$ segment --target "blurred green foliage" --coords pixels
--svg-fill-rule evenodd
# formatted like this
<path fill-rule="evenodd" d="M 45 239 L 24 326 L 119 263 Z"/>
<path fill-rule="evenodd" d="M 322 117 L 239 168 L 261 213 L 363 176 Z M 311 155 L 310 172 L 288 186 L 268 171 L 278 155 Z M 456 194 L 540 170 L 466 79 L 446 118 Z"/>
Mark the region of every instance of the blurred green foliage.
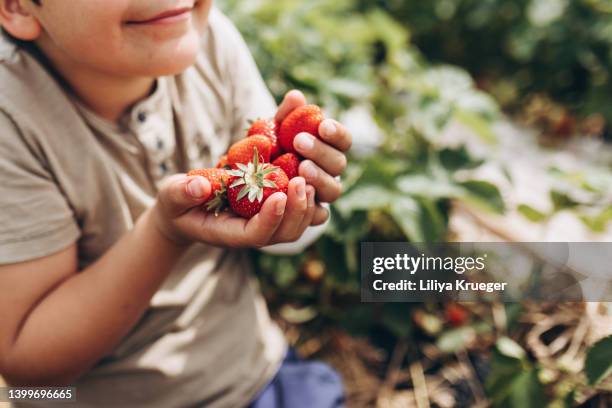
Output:
<path fill-rule="evenodd" d="M 441 0 L 419 1 L 385 0 L 362 0 L 363 7 L 384 7 L 392 13 L 398 21 L 410 27 L 415 44 L 433 61 L 443 61 L 464 67 L 496 94 L 501 102 L 511 107 L 524 102 L 523 97 L 535 92 L 541 92 L 581 114 L 602 113 L 608 121 L 612 120 L 612 24 L 612 3 L 608 0 Z"/>
<path fill-rule="evenodd" d="M 437 140 L 447 124 L 453 120 L 462 122 L 487 143 L 495 143 L 495 137 L 489 126 L 497 114 L 497 107 L 491 98 L 475 89 L 470 76 L 460 69 L 448 66 L 432 67 L 425 63 L 416 49 L 409 42 L 409 32 L 382 9 L 369 7 L 364 11 L 356 0 L 323 1 L 253 1 L 225 0 L 220 3 L 244 35 L 271 90 L 278 100 L 291 88 L 303 89 L 311 101 L 321 104 L 329 114 L 340 119 L 354 131 L 356 153 L 352 158 L 343 180 L 345 193 L 332 207 L 332 221 L 327 233 L 311 252 L 326 265 L 325 281 L 332 291 L 346 291 L 355 297 L 359 295 L 358 257 L 360 240 L 409 240 L 419 242 L 433 242 L 446 240 L 450 200 L 465 200 L 492 211 L 503 212 L 504 204 L 496 187 L 488 182 L 470 179 L 469 172 L 483 163 L 470 156 L 464 147 L 447 148 L 438 144 Z M 275 286 L 282 286 L 287 297 L 296 300 L 303 294 L 312 301 L 313 291 L 303 290 L 296 297 L 291 293 L 305 259 L 303 255 L 294 259 L 264 257 L 259 261 L 264 275 Z"/>
<path fill-rule="evenodd" d="M 360 304 L 359 245 L 360 241 L 391 241 L 438 242 L 448 239 L 449 208 L 454 200 L 463 201 L 487 211 L 502 213 L 506 207 L 496 185 L 472 177 L 472 171 L 485 163 L 473 157 L 463 145 L 445 146 L 439 140 L 443 129 L 452 121 L 460 122 L 485 143 L 496 143 L 490 126 L 498 115 L 498 108 L 492 98 L 476 89 L 470 75 L 458 67 L 429 65 L 412 43 L 409 30 L 397 21 L 408 21 L 405 13 L 412 7 L 428 10 L 438 1 L 423 2 L 340 0 L 283 0 L 223 0 L 218 3 L 236 24 L 249 44 L 264 78 L 278 101 L 292 87 L 303 90 L 311 102 L 321 104 L 329 115 L 338 118 L 354 132 L 355 148 L 343 180 L 346 192 L 331 208 L 332 216 L 326 234 L 306 252 L 289 258 L 254 253 L 262 288 L 271 306 L 288 322 L 307 325 L 314 332 L 336 327 L 367 338 L 390 352 L 397 340 L 416 336 L 411 318 L 414 306 L 403 304 Z M 501 351 L 489 387 L 491 398 L 500 405 L 518 406 L 526 400 L 519 394 L 525 389 L 540 402 L 543 397 L 536 366 L 525 356 L 504 356 Z M 492 328 L 475 321 L 473 326 L 446 331 L 439 337 L 442 350 L 462 349 L 466 339 Z M 420 351 L 415 349 L 408 353 L 414 358 Z M 436 305 L 423 305 L 428 309 L 438 310 Z M 417 25 L 417 33 L 427 32 Z"/>

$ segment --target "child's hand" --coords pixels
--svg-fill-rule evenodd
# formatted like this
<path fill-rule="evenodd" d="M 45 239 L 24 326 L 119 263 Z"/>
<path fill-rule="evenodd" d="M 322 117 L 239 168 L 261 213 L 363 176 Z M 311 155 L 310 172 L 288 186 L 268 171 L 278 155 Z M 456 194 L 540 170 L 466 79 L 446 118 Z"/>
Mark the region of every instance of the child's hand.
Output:
<path fill-rule="evenodd" d="M 299 134 L 295 137 L 294 144 L 295 149 L 306 159 L 300 164 L 299 173 L 305 179 L 307 183 L 315 188 L 317 197 L 320 202 L 331 203 L 338 199 L 342 191 L 342 185 L 335 177 L 340 175 L 344 170 L 347 164 L 345 153 L 349 150 L 352 144 L 352 137 L 349 131 L 340 123 L 331 119 L 326 119 L 321 124 L 319 130 L 320 139 L 306 133 Z M 276 120 L 280 122 L 295 109 L 306 104 L 305 96 L 299 91 L 294 90 L 287 93 L 277 112 Z M 313 225 L 322 224 L 328 217 L 328 210 L 318 205 L 313 220 Z"/>
<path fill-rule="evenodd" d="M 249 220 L 224 211 L 217 216 L 213 213 L 205 211 L 200 206 L 209 197 L 211 190 L 210 182 L 202 177 L 190 177 L 180 174 L 168 178 L 160 190 L 157 203 L 152 210 L 152 218 L 163 235 L 181 245 L 187 245 L 193 242 L 202 242 L 210 245 L 236 248 L 241 247 L 258 248 L 278 243 L 291 242 L 297 240 L 308 226 L 312 224 L 316 209 L 314 188 L 307 185 L 302 177 L 296 177 L 290 181 L 287 195 L 281 192 L 271 195 L 265 202 L 259 213 Z"/>

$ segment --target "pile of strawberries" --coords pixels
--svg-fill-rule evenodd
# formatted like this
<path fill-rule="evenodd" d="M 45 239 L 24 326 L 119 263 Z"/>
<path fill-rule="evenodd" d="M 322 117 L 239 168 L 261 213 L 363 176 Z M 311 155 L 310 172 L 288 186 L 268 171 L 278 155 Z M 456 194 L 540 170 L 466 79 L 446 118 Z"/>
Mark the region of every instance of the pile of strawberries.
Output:
<path fill-rule="evenodd" d="M 257 214 L 268 197 L 277 192 L 287 192 L 289 180 L 298 176 L 298 168 L 302 159 L 294 149 L 293 142 L 296 135 L 305 132 L 319 138 L 318 129 L 325 116 L 317 105 L 306 105 L 294 110 L 280 124 L 273 119 L 260 119 L 252 123 L 248 130 L 246 138 L 232 145 L 226 154 L 221 159 L 215 168 L 189 171 L 188 176 L 203 176 L 211 183 L 212 193 L 203 206 L 208 211 L 213 211 L 217 214 L 228 207 L 235 213 L 245 218 L 250 218 Z"/>

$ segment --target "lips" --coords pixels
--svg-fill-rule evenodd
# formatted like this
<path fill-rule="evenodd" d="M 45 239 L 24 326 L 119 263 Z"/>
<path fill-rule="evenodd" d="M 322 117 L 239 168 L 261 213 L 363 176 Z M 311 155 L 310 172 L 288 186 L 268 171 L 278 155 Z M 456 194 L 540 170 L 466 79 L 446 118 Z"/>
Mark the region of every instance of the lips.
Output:
<path fill-rule="evenodd" d="M 166 22 L 170 22 L 175 20 L 179 20 L 182 18 L 187 16 L 193 9 L 193 7 L 184 7 L 165 11 L 151 17 L 147 17 L 143 19 L 127 21 L 127 24 L 139 25 L 154 24 Z"/>

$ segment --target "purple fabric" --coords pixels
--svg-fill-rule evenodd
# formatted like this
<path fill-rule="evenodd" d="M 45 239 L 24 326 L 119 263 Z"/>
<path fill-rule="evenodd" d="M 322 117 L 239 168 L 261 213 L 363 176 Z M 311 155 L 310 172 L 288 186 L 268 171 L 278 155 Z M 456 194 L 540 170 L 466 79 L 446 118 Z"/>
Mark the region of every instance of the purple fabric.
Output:
<path fill-rule="evenodd" d="M 313 362 L 301 360 L 293 350 L 289 350 L 278 372 L 271 382 L 266 386 L 255 400 L 247 408 L 337 408 L 344 407 L 344 393 L 341 379 L 338 373 L 328 365 L 320 362 Z"/>

